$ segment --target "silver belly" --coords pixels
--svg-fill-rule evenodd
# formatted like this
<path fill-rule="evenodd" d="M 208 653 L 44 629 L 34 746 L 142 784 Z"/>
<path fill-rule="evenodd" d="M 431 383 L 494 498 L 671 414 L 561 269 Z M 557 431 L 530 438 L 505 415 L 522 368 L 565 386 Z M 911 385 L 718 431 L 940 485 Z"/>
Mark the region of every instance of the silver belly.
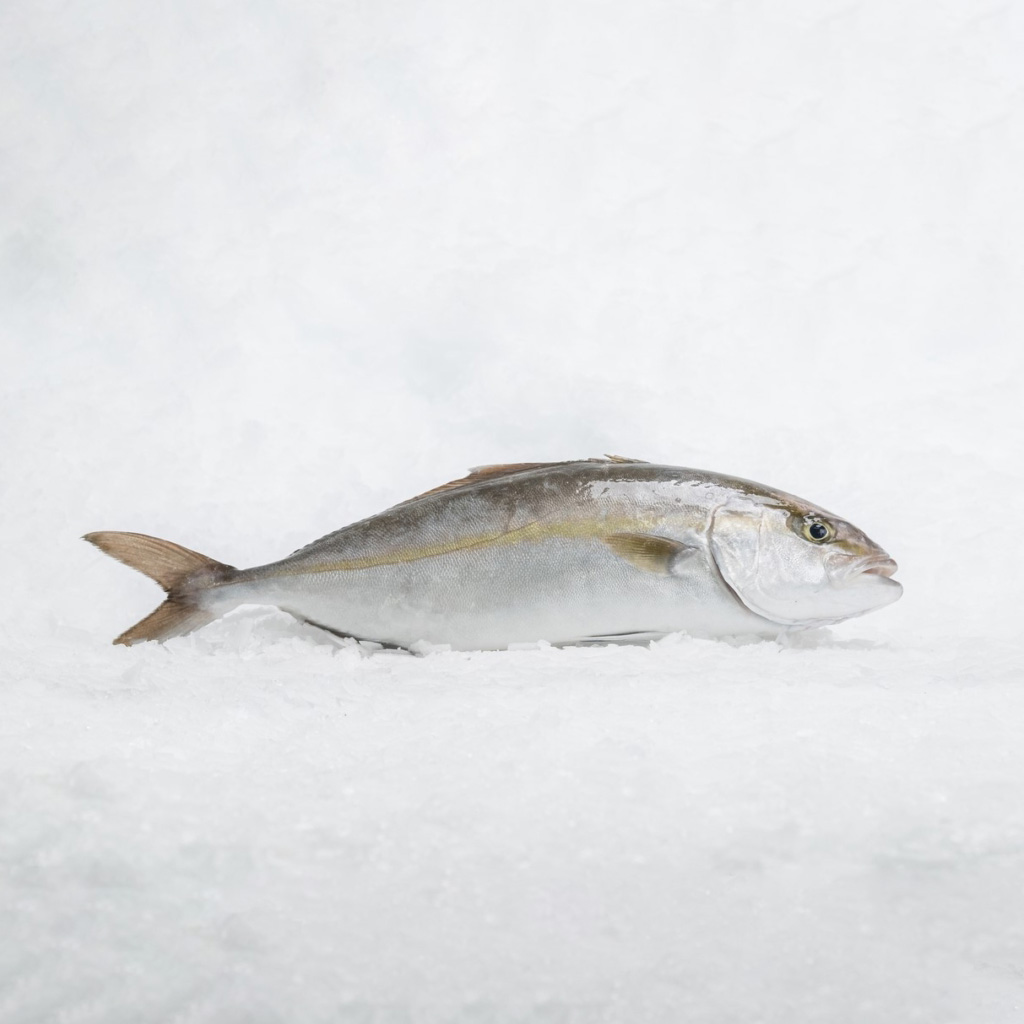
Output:
<path fill-rule="evenodd" d="M 448 645 L 457 650 L 503 649 L 512 644 L 545 640 L 555 644 L 640 633 L 660 635 L 678 631 L 704 636 L 778 632 L 780 627 L 746 609 L 732 596 L 704 554 L 691 557 L 676 575 L 663 575 L 640 569 L 617 556 L 601 540 L 554 538 L 533 543 L 460 550 L 445 555 L 358 570 L 314 572 L 239 583 L 234 589 L 235 603 L 273 604 L 301 618 L 343 634 L 408 647 L 420 641 Z"/>

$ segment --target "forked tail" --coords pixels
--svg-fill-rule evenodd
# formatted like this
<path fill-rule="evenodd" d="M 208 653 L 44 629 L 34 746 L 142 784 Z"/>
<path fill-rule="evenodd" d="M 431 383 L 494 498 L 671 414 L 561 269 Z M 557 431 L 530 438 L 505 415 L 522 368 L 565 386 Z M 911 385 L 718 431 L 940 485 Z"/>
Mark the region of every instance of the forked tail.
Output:
<path fill-rule="evenodd" d="M 234 578 L 239 570 L 168 541 L 135 533 L 106 531 L 86 534 L 83 538 L 114 558 L 149 577 L 159 584 L 169 596 L 156 610 L 116 638 L 113 643 L 127 645 L 150 640 L 162 641 L 190 633 L 218 617 L 220 611 L 211 611 L 201 605 L 200 598 L 203 593 Z"/>

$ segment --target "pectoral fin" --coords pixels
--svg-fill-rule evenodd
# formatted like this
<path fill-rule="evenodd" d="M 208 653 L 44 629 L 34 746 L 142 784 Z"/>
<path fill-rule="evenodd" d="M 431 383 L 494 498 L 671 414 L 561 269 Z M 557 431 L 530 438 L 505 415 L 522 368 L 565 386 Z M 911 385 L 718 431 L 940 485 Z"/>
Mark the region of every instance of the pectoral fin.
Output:
<path fill-rule="evenodd" d="M 660 575 L 671 575 L 681 560 L 696 552 L 696 548 L 668 538 L 654 535 L 630 533 L 619 533 L 603 538 L 604 542 L 619 556 L 640 569 Z"/>

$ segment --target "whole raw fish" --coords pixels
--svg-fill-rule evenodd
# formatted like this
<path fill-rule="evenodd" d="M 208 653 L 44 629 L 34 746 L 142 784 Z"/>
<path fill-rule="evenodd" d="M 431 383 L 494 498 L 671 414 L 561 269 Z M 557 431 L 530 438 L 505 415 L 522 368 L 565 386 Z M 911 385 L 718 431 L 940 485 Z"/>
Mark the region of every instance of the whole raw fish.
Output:
<path fill-rule="evenodd" d="M 891 557 L 850 523 L 795 496 L 736 477 L 613 457 L 585 461 L 488 466 L 318 540 L 278 562 L 242 571 L 166 541 L 134 533 L 94 532 L 84 538 L 159 583 L 169 595 L 158 609 L 117 638 L 115 643 L 163 640 L 193 631 L 240 604 L 274 605 L 305 621 L 343 635 L 406 648 L 423 641 L 465 650 L 506 648 L 509 644 L 544 640 L 558 644 L 646 639 L 681 630 L 696 635 L 777 634 L 788 629 L 829 624 L 893 603 L 902 593 Z"/>

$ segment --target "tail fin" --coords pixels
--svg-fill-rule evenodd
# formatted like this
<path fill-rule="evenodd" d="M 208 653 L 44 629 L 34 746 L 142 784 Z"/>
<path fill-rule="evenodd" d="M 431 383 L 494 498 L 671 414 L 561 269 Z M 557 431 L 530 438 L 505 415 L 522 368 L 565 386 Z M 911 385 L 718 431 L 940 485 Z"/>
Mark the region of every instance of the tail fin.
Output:
<path fill-rule="evenodd" d="M 152 613 L 116 638 L 113 643 L 127 645 L 150 640 L 162 641 L 192 632 L 216 618 L 217 613 L 200 606 L 199 596 L 209 588 L 228 581 L 237 573 L 236 569 L 171 542 L 140 534 L 108 531 L 87 534 L 83 538 L 114 558 L 148 576 L 160 585 L 168 595 L 167 599 Z"/>

